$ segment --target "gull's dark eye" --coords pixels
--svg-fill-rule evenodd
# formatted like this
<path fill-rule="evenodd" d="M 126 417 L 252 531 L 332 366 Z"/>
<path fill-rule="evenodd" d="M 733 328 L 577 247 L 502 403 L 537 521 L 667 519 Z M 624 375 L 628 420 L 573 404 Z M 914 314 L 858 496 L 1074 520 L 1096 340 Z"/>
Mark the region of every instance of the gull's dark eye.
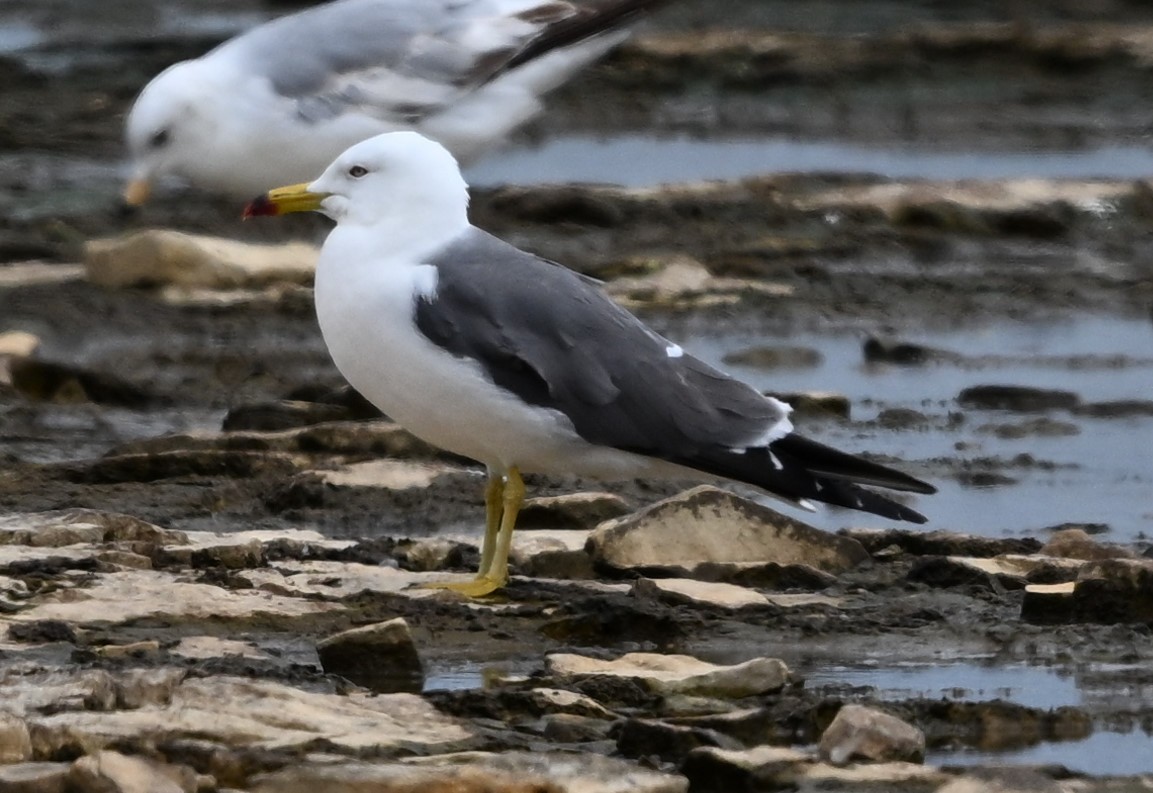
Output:
<path fill-rule="evenodd" d="M 351 166 L 348 171 L 349 176 L 353 178 L 358 178 L 362 177 L 368 173 L 368 170 L 364 167 L 359 165 Z"/>
<path fill-rule="evenodd" d="M 149 145 L 153 148 L 160 148 L 166 146 L 170 139 L 170 132 L 167 128 L 156 131 L 149 139 Z"/>

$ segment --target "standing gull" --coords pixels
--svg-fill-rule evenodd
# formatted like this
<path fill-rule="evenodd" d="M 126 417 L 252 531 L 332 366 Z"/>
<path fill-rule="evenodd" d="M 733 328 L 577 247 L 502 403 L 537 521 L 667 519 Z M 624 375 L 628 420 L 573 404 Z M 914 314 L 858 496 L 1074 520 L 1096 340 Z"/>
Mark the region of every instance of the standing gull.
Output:
<path fill-rule="evenodd" d="M 132 171 L 123 197 L 130 206 L 146 202 L 153 182 L 170 174 L 204 188 L 247 197 L 279 184 L 313 177 L 350 145 L 383 132 L 412 128 L 442 143 L 462 161 L 472 160 L 540 111 L 542 97 L 625 38 L 623 26 L 662 0 L 341 0 L 270 21 L 228 41 L 199 58 L 172 65 L 145 86 L 130 112 L 125 126 Z"/>
<path fill-rule="evenodd" d="M 752 484 L 806 509 L 819 501 L 922 524 L 924 516 L 859 484 L 929 494 L 935 487 L 900 472 L 835 450 L 792 433 L 788 406 L 706 365 L 611 301 L 592 280 L 505 243 L 468 223 L 468 189 L 450 152 L 414 132 L 396 132 L 363 141 L 342 154 L 315 182 L 276 189 L 249 203 L 244 217 L 316 210 L 337 221 L 322 247 L 315 282 L 315 302 L 322 335 L 337 367 L 354 388 L 400 424 L 432 444 L 479 461 L 487 467 L 486 529 L 477 579 L 447 586 L 475 597 L 504 585 L 511 537 L 525 493 L 521 472 L 568 473 L 607 479 L 646 477 L 728 479 Z"/>

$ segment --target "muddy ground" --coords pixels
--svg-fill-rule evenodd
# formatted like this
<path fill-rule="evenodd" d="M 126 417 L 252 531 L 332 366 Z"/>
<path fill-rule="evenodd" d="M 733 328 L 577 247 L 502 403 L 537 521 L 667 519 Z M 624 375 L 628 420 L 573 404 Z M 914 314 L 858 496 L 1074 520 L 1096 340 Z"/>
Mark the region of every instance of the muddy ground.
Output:
<path fill-rule="evenodd" d="M 186 440 L 153 441 L 191 431 L 262 430 L 365 415 L 359 405 L 315 408 L 342 385 L 318 337 L 307 288 L 288 287 L 235 299 L 177 299 L 155 288 L 105 289 L 72 269 L 88 239 L 165 226 L 255 241 L 319 240 L 325 225 L 306 219 L 241 226 L 234 202 L 174 189 L 135 215 L 124 215 L 116 200 L 122 116 L 140 86 L 167 63 L 204 51 L 220 34 L 152 34 L 116 20 L 90 38 L 75 26 L 31 51 L 0 55 L 0 278 L 0 328 L 38 335 L 43 366 L 16 385 L 0 386 L 0 512 L 17 513 L 80 507 L 124 513 L 179 530 L 315 529 L 327 536 L 361 541 L 358 560 L 404 562 L 392 541 L 476 528 L 482 507 L 479 477 L 458 471 L 419 489 L 326 486 L 306 472 L 371 459 L 372 444 L 297 449 L 307 460 L 284 463 L 226 456 L 239 447 L 219 439 L 220 458 L 197 457 Z M 856 334 L 892 338 L 1094 315 L 1147 323 L 1153 299 L 1153 193 L 1144 179 L 957 183 L 840 173 L 832 160 L 823 173 L 751 175 L 745 182 L 634 191 L 569 185 L 488 188 L 474 196 L 474 221 L 511 241 L 603 278 L 662 331 L 681 338 L 725 334 Z M 953 151 L 1056 150 L 1147 142 L 1152 113 L 1153 19 L 1142 3 L 1111 2 L 1092 12 L 1070 3 L 974 4 L 946 12 L 938 3 L 821 3 L 816 14 L 798 14 L 789 3 L 743 4 L 725 18 L 710 4 L 684 2 L 655 18 L 637 39 L 552 98 L 549 114 L 518 135 L 518 145 L 570 132 L 811 137 L 865 145 L 884 143 Z M 353 614 L 283 630 L 249 625 L 245 639 L 277 650 L 281 663 L 219 662 L 219 669 L 329 690 L 338 685 L 318 667 L 311 642 L 349 624 L 401 614 L 409 621 L 427 668 L 533 672 L 544 652 L 574 647 L 608 655 L 634 649 L 676 651 L 727 663 L 762 654 L 783 658 L 802 677 L 832 666 L 979 663 L 1056 666 L 1096 691 L 1130 691 L 1080 702 L 1085 722 L 1068 733 L 1053 714 L 1024 744 L 1153 729 L 1152 620 L 1146 615 L 1082 614 L 1058 626 L 1023 619 L 1024 579 L 943 573 L 934 560 L 947 555 L 1036 552 L 1059 521 L 1014 520 L 1012 538 L 953 509 L 927 527 L 997 537 L 977 553 L 901 537 L 867 547 L 872 559 L 831 581 L 760 582 L 755 588 L 824 592 L 847 603 L 740 612 L 571 591 L 533 576 L 518 577 L 498 599 L 513 611 L 478 617 L 466 606 L 361 594 Z M 1009 426 L 1026 438 L 1095 431 L 1088 412 L 994 413 L 936 402 L 914 404 L 921 417 L 889 413 L 889 422 L 802 418 L 806 432 L 904 461 L 917 474 L 952 484 L 971 498 L 1026 469 L 1061 468 L 1042 450 L 1020 455 L 963 453 L 984 424 Z M 833 682 L 795 690 L 767 706 L 811 726 L 781 731 L 780 743 L 808 744 L 830 701 L 877 701 L 878 690 Z M 171 625 L 128 622 L 44 652 L 43 663 L 112 664 L 85 647 L 173 636 Z M 528 483 L 535 496 L 608 488 L 632 510 L 681 491 L 688 483 L 595 483 L 537 476 Z M 664 289 L 654 275 L 687 258 L 718 281 L 688 290 Z M 922 424 L 947 438 L 935 451 L 909 453 L 884 434 Z M 1149 555 L 1144 522 L 1103 527 L 1131 556 Z M 1147 392 L 1130 394 L 1129 432 L 1153 439 Z M 442 693 L 436 702 L 453 713 L 493 715 L 493 704 Z M 925 700 L 916 695 L 889 705 L 921 727 L 934 723 Z M 1112 363 L 1121 372 L 1148 372 L 1149 358 L 1127 353 Z M 232 588 L 244 580 L 210 566 L 194 574 Z M 1149 451 L 1128 463 L 1133 478 L 1149 487 Z M 904 394 L 894 393 L 863 412 L 910 409 Z M 282 412 L 285 397 L 315 405 L 304 418 Z M 824 528 L 861 526 L 852 514 L 832 512 Z M 464 545 L 448 566 L 466 571 L 476 554 Z M 938 748 L 977 747 L 946 731 Z M 911 362 L 933 376 L 932 350 Z M 1037 723 L 1045 707 L 1007 717 Z M 966 703 L 990 698 L 968 689 L 953 698 Z M 1020 748 L 1013 738 L 982 749 Z M 1031 505 L 1008 499 L 1019 518 Z M 676 753 L 652 762 L 675 768 Z M 916 506 L 933 516 L 931 497 Z"/>

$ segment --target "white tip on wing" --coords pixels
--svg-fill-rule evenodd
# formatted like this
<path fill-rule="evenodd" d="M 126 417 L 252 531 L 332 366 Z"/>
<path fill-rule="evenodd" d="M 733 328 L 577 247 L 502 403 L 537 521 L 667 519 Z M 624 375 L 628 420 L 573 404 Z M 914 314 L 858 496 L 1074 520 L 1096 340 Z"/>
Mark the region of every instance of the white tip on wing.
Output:
<path fill-rule="evenodd" d="M 671 343 L 665 349 L 666 353 L 669 358 L 681 358 L 684 354 L 684 349 L 675 343 Z"/>
<path fill-rule="evenodd" d="M 414 279 L 416 294 L 430 303 L 436 300 L 439 277 L 439 272 L 436 266 L 427 264 L 417 268 Z"/>

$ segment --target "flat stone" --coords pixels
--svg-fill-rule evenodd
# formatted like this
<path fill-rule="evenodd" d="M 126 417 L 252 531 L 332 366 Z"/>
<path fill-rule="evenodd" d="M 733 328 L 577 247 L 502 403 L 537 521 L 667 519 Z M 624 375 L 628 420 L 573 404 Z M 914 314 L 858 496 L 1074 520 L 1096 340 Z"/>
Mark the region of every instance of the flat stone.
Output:
<path fill-rule="evenodd" d="M 186 768 L 183 773 L 175 767 L 162 765 L 140 757 L 126 755 L 113 751 L 100 751 L 94 754 L 81 757 L 73 763 L 68 775 L 68 783 L 79 793 L 196 793 L 195 774 Z"/>
<path fill-rule="evenodd" d="M 818 746 L 819 757 L 835 765 L 843 766 L 851 760 L 886 761 L 894 760 L 916 762 L 923 761 L 926 745 L 924 733 L 912 725 L 892 715 L 876 709 L 854 704 L 845 704 L 839 711 L 821 737 Z"/>
<path fill-rule="evenodd" d="M 259 590 L 298 597 L 318 594 L 340 599 L 363 591 L 401 593 L 407 597 L 420 598 L 431 597 L 437 594 L 436 590 L 419 588 L 421 584 L 452 579 L 442 573 L 429 573 L 406 571 L 392 567 L 349 562 L 311 560 L 286 563 L 273 563 L 272 567 L 246 571 L 244 575 Z M 462 581 L 471 576 L 461 576 Z"/>
<path fill-rule="evenodd" d="M 103 575 L 82 589 L 63 589 L 30 599 L 28 608 L 10 618 L 16 621 L 57 619 L 81 626 L 115 624 L 147 618 L 174 620 L 244 620 L 256 618 L 293 620 L 344 608 L 338 604 L 281 596 L 258 590 L 228 590 L 212 585 L 187 582 L 163 571 L 126 570 Z"/>
<path fill-rule="evenodd" d="M 634 597 L 655 599 L 672 604 L 708 605 L 728 609 L 735 609 L 768 605 L 769 601 L 765 596 L 751 589 L 724 583 L 712 583 L 687 579 L 653 579 L 641 578 L 634 583 L 632 593 Z"/>
<path fill-rule="evenodd" d="M 952 778 L 949 774 L 940 770 L 915 763 L 895 761 L 878 763 L 856 764 L 842 767 L 824 763 L 816 763 L 803 769 L 792 781 L 801 791 L 812 791 L 843 790 L 858 793 L 932 793 Z"/>
<path fill-rule="evenodd" d="M 350 629 L 328 637 L 317 643 L 316 649 L 325 672 L 340 675 L 357 684 L 378 691 L 420 691 L 424 680 L 423 666 L 407 623 L 401 616 L 391 620 Z"/>
<path fill-rule="evenodd" d="M 166 544 L 182 544 L 187 541 L 184 532 L 166 529 L 130 515 L 86 509 L 76 508 L 33 513 L 14 513 L 0 517 L 0 544 L 18 544 L 39 547 L 58 547 L 87 543 L 109 543 L 150 542 Z"/>
<path fill-rule="evenodd" d="M 565 714 L 582 716 L 602 720 L 612 720 L 616 715 L 594 699 L 579 693 L 563 689 L 549 688 L 534 688 L 530 693 L 533 702 L 542 710 L 555 714 Z"/>
<path fill-rule="evenodd" d="M 431 704 L 412 694 L 370 694 L 354 691 L 344 695 L 310 692 L 272 681 L 221 676 L 185 679 L 164 706 L 100 712 L 78 711 L 28 717 L 36 756 L 52 756 L 80 750 L 87 754 L 112 745 L 126 752 L 155 746 L 159 742 L 191 739 L 212 741 L 237 749 L 244 747 L 301 751 L 321 740 L 335 752 L 413 752 L 419 754 L 451 752 L 474 747 L 475 739 L 470 729 L 462 722 L 439 713 Z"/>
<path fill-rule="evenodd" d="M 872 554 L 894 548 L 909 554 L 974 557 L 991 557 L 1007 554 L 1031 554 L 1040 551 L 1042 543 L 1034 538 L 993 538 L 938 530 L 929 532 L 903 529 L 876 529 L 850 528 L 839 533 L 859 541 Z"/>
<path fill-rule="evenodd" d="M 672 723 L 655 719 L 628 718 L 615 729 L 617 741 L 617 750 L 622 756 L 637 758 L 655 757 L 667 763 L 679 763 L 692 750 L 704 746 L 732 749 L 742 748 L 739 742 L 721 733 L 704 728 Z"/>
<path fill-rule="evenodd" d="M 963 407 L 971 409 L 1034 412 L 1058 409 L 1069 410 L 1076 408 L 1080 403 L 1080 398 L 1076 393 L 1055 389 L 1047 389 L 1028 386 L 1002 385 L 979 385 L 963 389 L 956 398 L 958 403 Z"/>
<path fill-rule="evenodd" d="M 851 401 L 846 395 L 830 391 L 814 391 L 797 392 L 769 392 L 765 394 L 788 404 L 797 415 L 815 418 L 835 418 L 848 420 L 851 416 Z"/>
<path fill-rule="evenodd" d="M 336 469 L 317 472 L 321 480 L 334 486 L 351 487 L 373 487 L 391 490 L 423 489 L 429 487 L 440 475 L 466 473 L 468 469 L 444 464 L 388 459 L 379 459 L 340 466 Z"/>
<path fill-rule="evenodd" d="M 140 387 L 113 374 L 85 369 L 69 363 L 55 362 L 33 357 L 9 357 L 5 369 L 5 378 L 15 390 L 29 400 L 59 404 L 79 404 L 90 403 L 135 409 L 142 409 L 164 401 Z"/>
<path fill-rule="evenodd" d="M 4 694 L 3 705 L 6 712 L 26 720 L 40 711 L 108 711 L 115 707 L 117 700 L 117 688 L 115 678 L 105 670 L 90 670 L 70 671 L 60 670 L 8 676 L 4 679 Z"/>
<path fill-rule="evenodd" d="M 692 791 L 702 793 L 726 793 L 767 789 L 767 782 L 776 779 L 786 779 L 796 775 L 796 769 L 812 763 L 812 757 L 804 752 L 791 748 L 762 745 L 737 750 L 706 746 L 693 749 L 687 754 L 680 765 L 679 770 L 689 780 Z M 781 789 L 789 786 L 781 783 Z"/>
<path fill-rule="evenodd" d="M 200 659 L 230 657 L 237 657 L 255 659 L 268 659 L 270 656 L 253 643 L 239 640 L 234 640 L 204 635 L 206 636 L 188 636 L 182 637 L 178 644 L 168 650 L 170 654 L 195 659 Z"/>
<path fill-rule="evenodd" d="M 64 283 L 83 279 L 85 268 L 81 265 L 39 261 L 25 261 L 21 262 L 6 263 L 4 267 L 0 267 L 0 287 L 25 286 Z"/>
<path fill-rule="evenodd" d="M 132 482 L 149 482 L 178 477 L 202 476 L 244 479 L 259 476 L 286 477 L 297 472 L 304 462 L 301 458 L 286 453 L 206 449 L 202 450 L 177 450 L 155 453 L 110 455 L 77 467 L 72 480 L 83 483 L 108 484 Z"/>
<path fill-rule="evenodd" d="M 685 655 L 645 653 L 630 653 L 613 660 L 605 660 L 565 653 L 557 653 L 546 656 L 546 667 L 549 673 L 565 679 L 578 679 L 599 675 L 613 676 L 640 680 L 652 691 L 663 694 L 688 694 L 735 698 L 778 691 L 788 683 L 790 676 L 787 666 L 778 659 L 758 658 L 739 664 L 727 666 L 713 664 Z"/>
<path fill-rule="evenodd" d="M 821 352 L 813 348 L 783 345 L 759 345 L 745 348 L 723 355 L 722 361 L 727 365 L 736 365 L 764 369 L 803 369 L 817 367 L 824 361 Z"/>
<path fill-rule="evenodd" d="M 84 263 L 88 279 L 95 284 L 108 287 L 166 286 L 171 285 L 190 288 L 234 289 L 260 287 L 281 283 L 310 285 L 314 276 L 318 252 L 314 246 L 297 242 L 280 245 L 256 245 L 215 237 L 188 234 L 169 229 L 153 229 L 126 234 L 120 237 L 91 240 L 85 244 Z"/>
<path fill-rule="evenodd" d="M 589 541 L 595 563 L 619 569 L 655 567 L 674 567 L 680 569 L 705 562 L 775 562 L 779 564 L 805 564 L 829 572 L 839 572 L 850 569 L 868 558 L 868 554 L 860 544 L 849 538 L 823 532 L 759 504 L 711 486 L 700 486 L 624 517 L 606 522 L 593 531 Z"/>
<path fill-rule="evenodd" d="M 1054 585 L 1033 585 L 1026 587 L 1021 612 L 1022 620 L 1036 624 L 1059 624 L 1082 623 L 1097 624 L 1142 623 L 1153 622 L 1153 560 L 1139 559 L 1106 559 L 1086 563 L 1079 569 L 1077 581 Z"/>
<path fill-rule="evenodd" d="M 864 360 L 870 363 L 886 363 L 907 366 L 921 365 L 934 361 L 957 361 L 961 357 L 954 353 L 911 342 L 874 336 L 870 336 L 863 344 L 862 349 Z"/>
<path fill-rule="evenodd" d="M 65 793 L 71 764 L 63 762 L 24 762 L 10 765 L 0 765 L 0 789 L 6 793 Z"/>
<path fill-rule="evenodd" d="M 588 753 L 534 753 L 511 751 L 502 753 L 471 752 L 422 758 L 411 758 L 401 763 L 378 763 L 355 762 L 320 764 L 292 767 L 255 778 L 250 789 L 254 793 L 365 793 L 369 791 L 409 791 L 426 793 L 597 793 L 687 793 L 688 783 L 683 776 L 651 770 L 626 760 Z"/>

